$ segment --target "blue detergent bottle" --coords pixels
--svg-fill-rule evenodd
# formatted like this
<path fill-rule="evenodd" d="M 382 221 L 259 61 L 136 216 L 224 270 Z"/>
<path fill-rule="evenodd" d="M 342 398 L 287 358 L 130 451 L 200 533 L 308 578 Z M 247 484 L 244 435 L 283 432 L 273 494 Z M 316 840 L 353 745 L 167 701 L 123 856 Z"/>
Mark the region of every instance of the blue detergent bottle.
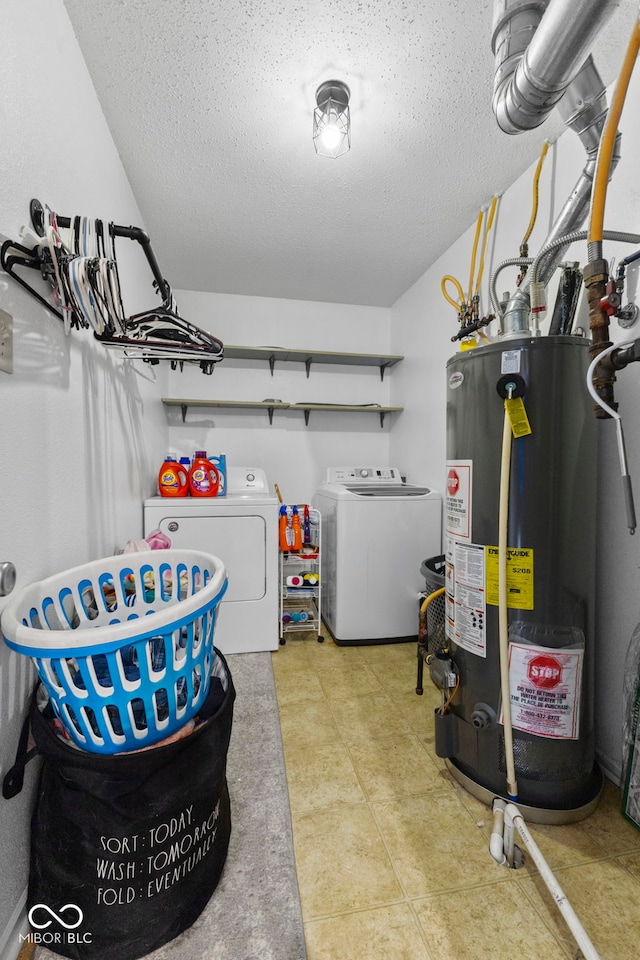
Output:
<path fill-rule="evenodd" d="M 227 487 L 226 478 L 227 480 L 226 453 L 221 453 L 217 455 L 209 455 L 208 458 L 211 463 L 216 467 L 219 477 L 218 497 L 226 495 Z"/>

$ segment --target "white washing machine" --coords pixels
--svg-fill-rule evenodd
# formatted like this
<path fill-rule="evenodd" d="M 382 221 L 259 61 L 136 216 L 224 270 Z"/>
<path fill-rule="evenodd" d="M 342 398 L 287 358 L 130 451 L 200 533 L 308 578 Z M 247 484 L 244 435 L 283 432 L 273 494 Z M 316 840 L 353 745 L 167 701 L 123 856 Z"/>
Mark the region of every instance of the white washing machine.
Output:
<path fill-rule="evenodd" d="M 323 543 L 321 570 L 323 597 L 323 618 L 339 645 L 393 642 L 416 637 L 418 629 L 418 598 L 425 585 L 420 568 L 424 558 L 441 554 L 442 504 L 440 493 L 425 487 L 402 482 L 398 468 L 348 467 L 327 469 L 327 480 L 320 485 L 312 501 L 322 515 Z"/>
<path fill-rule="evenodd" d="M 279 646 L 278 541 L 278 520 L 279 504 L 276 494 L 270 491 L 265 472 L 259 468 L 231 467 L 227 468 L 227 496 L 212 498 L 174 498 L 154 497 L 144 501 L 144 526 L 145 536 L 157 528 L 170 538 L 172 546 L 202 550 L 219 557 L 225 565 L 228 578 L 228 589 L 220 606 L 213 643 L 225 654 L 274 650 Z"/>

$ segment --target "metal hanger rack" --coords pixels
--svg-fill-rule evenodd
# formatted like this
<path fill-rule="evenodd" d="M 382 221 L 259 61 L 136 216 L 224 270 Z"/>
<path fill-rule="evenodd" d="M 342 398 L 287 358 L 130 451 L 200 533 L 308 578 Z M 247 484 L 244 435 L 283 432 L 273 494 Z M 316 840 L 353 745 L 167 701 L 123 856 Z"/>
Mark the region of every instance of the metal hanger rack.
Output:
<path fill-rule="evenodd" d="M 220 340 L 180 316 L 169 284 L 161 272 L 147 233 L 139 227 L 109 223 L 106 228 L 102 221 L 79 217 L 59 216 L 34 198 L 30 204 L 30 216 L 34 233 L 25 230 L 25 235 L 36 241 L 33 248 L 8 239 L 1 245 L 0 259 L 3 269 L 70 329 L 93 328 L 94 337 L 106 347 L 119 350 L 126 357 L 154 364 L 167 359 L 174 369 L 186 362 L 197 362 L 204 373 L 210 374 L 225 354 Z M 140 243 L 154 278 L 153 286 L 162 299 L 162 305 L 126 318 L 122 303 L 115 250 L 115 238 L 129 239 Z M 52 287 L 56 306 L 16 272 L 16 268 L 36 269 Z M 70 237 L 63 239 L 61 231 L 69 231 Z"/>

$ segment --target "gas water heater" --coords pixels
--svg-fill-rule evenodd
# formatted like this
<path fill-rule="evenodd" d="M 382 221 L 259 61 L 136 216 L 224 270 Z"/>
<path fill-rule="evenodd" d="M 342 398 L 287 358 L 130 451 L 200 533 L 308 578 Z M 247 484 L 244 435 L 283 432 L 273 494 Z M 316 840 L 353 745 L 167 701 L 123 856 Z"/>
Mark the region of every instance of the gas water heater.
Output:
<path fill-rule="evenodd" d="M 447 484 L 445 518 L 447 648 L 438 654 L 457 689 L 447 710 L 436 711 L 436 747 L 454 777 L 475 795 L 489 803 L 493 796 L 507 796 L 505 743 L 498 640 L 498 522 L 505 397 L 519 398 L 532 432 L 512 439 L 508 497 L 507 572 L 508 653 L 513 753 L 518 786 L 518 804 L 529 811 L 530 819 L 556 823 L 582 819 L 596 806 L 603 778 L 595 762 L 593 707 L 594 664 L 593 660 L 595 543 L 596 427 L 586 383 L 589 341 L 577 336 L 524 337 L 496 342 L 459 353 L 447 363 Z"/>

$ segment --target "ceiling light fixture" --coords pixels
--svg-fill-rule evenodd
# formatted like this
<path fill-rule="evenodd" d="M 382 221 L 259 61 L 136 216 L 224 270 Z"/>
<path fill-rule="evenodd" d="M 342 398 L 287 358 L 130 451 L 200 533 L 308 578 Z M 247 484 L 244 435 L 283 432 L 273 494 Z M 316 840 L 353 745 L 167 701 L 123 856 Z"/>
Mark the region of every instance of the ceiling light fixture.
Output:
<path fill-rule="evenodd" d="M 337 80 L 324 81 L 317 89 L 316 94 L 317 106 L 314 111 L 313 130 L 313 139 L 316 153 L 322 156 L 336 158 L 347 152 L 350 148 L 350 116 L 349 105 L 350 91 L 346 84 Z"/>

